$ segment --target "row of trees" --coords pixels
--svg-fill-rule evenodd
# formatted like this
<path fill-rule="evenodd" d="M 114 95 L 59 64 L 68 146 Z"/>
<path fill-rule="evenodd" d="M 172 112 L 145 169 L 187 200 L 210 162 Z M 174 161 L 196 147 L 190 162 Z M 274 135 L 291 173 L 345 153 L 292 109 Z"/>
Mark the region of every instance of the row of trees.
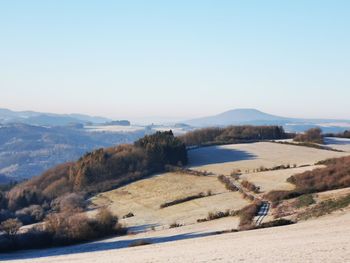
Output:
<path fill-rule="evenodd" d="M 224 128 L 208 128 L 200 129 L 190 132 L 189 132 L 184 135 L 179 137 L 187 146 L 201 146 L 215 144 L 242 143 L 246 142 L 264 140 L 271 140 L 284 139 L 289 137 L 289 135 L 285 133 L 283 127 L 277 126 L 251 126 L 247 125 L 245 126 L 231 126 Z"/>
<path fill-rule="evenodd" d="M 350 139 L 350 131 L 348 130 L 345 131 L 340 133 L 335 133 L 337 134 L 331 133 L 325 134 L 325 137 L 333 137 L 346 138 Z"/>

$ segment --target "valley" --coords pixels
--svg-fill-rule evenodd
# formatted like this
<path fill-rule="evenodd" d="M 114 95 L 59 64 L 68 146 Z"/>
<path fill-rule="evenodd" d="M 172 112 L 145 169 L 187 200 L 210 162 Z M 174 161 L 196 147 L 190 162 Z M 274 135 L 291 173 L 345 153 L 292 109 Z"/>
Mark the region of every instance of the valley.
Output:
<path fill-rule="evenodd" d="M 221 173 L 228 177 L 233 170 L 242 170 L 239 181 L 248 180 L 260 188 L 258 195 L 263 199 L 264 193 L 274 190 L 290 190 L 295 187 L 285 180 L 292 175 L 322 167 L 314 164 L 325 159 L 350 155 L 350 152 L 336 152 L 305 147 L 262 142 L 257 143 L 206 147 L 189 151 L 189 163 L 186 169 L 211 172 L 206 176 L 187 174 L 183 172 L 170 172 L 154 175 L 111 191 L 98 194 L 91 198 L 90 217 L 98 207 L 107 207 L 120 218 L 120 222 L 130 230 L 127 236 L 116 237 L 95 242 L 67 247 L 4 254 L 3 258 L 12 262 L 38 262 L 58 262 L 63 261 L 90 262 L 106 262 L 107 259 L 116 258 L 130 262 L 185 262 L 210 262 L 214 260 L 220 262 L 247 260 L 253 260 L 257 262 L 276 261 L 283 257 L 285 262 L 299 261 L 301 254 L 306 255 L 305 261 L 309 258 L 308 253 L 313 251 L 312 260 L 332 255 L 330 262 L 338 262 L 349 256 L 346 251 L 350 249 L 346 241 L 349 234 L 350 210 L 346 209 L 321 218 L 299 222 L 295 225 L 234 233 L 224 233 L 239 228 L 239 216 L 230 216 L 199 223 L 198 219 L 206 218 L 208 214 L 223 211 L 238 211 L 252 202 L 244 198 L 241 193 L 227 190 L 217 178 Z M 350 187 L 339 190 L 326 191 L 315 195 L 316 202 L 342 197 L 350 194 Z M 161 204 L 194 195 L 203 193 L 202 197 L 161 208 Z M 259 171 L 263 165 L 266 169 L 291 163 L 297 166 L 279 170 Z M 134 242 L 147 241 L 150 245 L 139 247 L 130 247 Z M 276 208 L 273 208 L 263 222 L 272 221 Z M 176 223 L 177 227 L 170 227 Z"/>

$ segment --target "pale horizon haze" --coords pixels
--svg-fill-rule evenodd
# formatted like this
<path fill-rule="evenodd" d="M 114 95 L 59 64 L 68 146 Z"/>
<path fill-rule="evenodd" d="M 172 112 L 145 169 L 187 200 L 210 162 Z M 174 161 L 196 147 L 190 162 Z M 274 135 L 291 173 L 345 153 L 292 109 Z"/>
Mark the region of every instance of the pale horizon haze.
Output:
<path fill-rule="evenodd" d="M 350 1 L 331 1 L 205 1 L 135 1 L 22 1 L 14 1 L 0 1 L 0 108 L 59 113 L 80 113 L 103 116 L 117 119 L 124 118 L 133 119 L 156 116 L 183 119 L 212 115 L 235 108 L 254 108 L 272 114 L 289 117 L 350 119 L 350 112 L 346 110 L 349 104 L 350 92 Z"/>

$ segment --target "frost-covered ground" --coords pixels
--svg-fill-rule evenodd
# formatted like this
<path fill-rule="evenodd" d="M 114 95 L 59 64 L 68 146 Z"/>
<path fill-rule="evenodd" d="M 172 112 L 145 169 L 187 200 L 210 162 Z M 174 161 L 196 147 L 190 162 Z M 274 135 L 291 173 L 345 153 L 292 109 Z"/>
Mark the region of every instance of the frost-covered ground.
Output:
<path fill-rule="evenodd" d="M 350 212 L 341 212 L 322 218 L 308 221 L 289 226 L 250 231 L 218 235 L 208 236 L 203 232 L 199 233 L 195 228 L 191 234 L 182 234 L 181 228 L 153 232 L 152 238 L 144 234 L 104 240 L 97 242 L 64 248 L 48 249 L 37 251 L 32 251 L 1 255 L 1 259 L 7 262 L 61 262 L 80 262 L 84 263 L 91 262 L 127 262 L 131 263 L 158 262 L 182 263 L 187 262 L 281 262 L 350 262 Z M 127 248 L 131 242 L 147 238 L 152 244 L 146 246 Z"/>

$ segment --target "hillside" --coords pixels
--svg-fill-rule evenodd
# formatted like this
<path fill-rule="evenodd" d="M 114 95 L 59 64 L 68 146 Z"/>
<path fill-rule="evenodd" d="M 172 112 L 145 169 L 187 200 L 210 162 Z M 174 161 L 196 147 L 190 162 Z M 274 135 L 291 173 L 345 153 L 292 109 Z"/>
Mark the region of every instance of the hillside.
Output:
<path fill-rule="evenodd" d="M 79 129 L 72 127 L 46 127 L 23 124 L 8 124 L 0 126 L 0 183 L 16 180 L 20 181 L 41 174 L 46 170 L 54 166 L 64 162 L 76 160 L 85 153 L 98 148 L 127 143 L 131 143 L 137 139 L 145 135 L 145 131 L 141 130 L 126 132 L 93 132 L 83 129 Z"/>
<path fill-rule="evenodd" d="M 167 165 L 177 165 L 181 166 L 187 164 L 187 153 L 184 144 L 179 140 L 170 132 L 158 132 L 152 135 L 146 136 L 129 145 L 121 145 L 104 149 L 100 149 L 87 153 L 75 162 L 65 163 L 48 170 L 41 175 L 16 186 L 8 193 L 8 208 L 14 211 L 35 204 L 42 204 L 45 202 L 50 202 L 56 198 L 72 192 L 82 192 L 89 194 L 105 191 L 142 178 L 155 173 L 164 171 Z"/>
<path fill-rule="evenodd" d="M 29 111 L 14 111 L 7 109 L 0 108 L 0 123 L 22 123 L 32 125 L 41 125 L 56 126 L 67 125 L 71 123 L 84 123 L 88 122 L 95 123 L 104 123 L 112 120 L 107 118 L 95 116 L 90 116 L 82 114 L 60 114 L 48 113 Z"/>

